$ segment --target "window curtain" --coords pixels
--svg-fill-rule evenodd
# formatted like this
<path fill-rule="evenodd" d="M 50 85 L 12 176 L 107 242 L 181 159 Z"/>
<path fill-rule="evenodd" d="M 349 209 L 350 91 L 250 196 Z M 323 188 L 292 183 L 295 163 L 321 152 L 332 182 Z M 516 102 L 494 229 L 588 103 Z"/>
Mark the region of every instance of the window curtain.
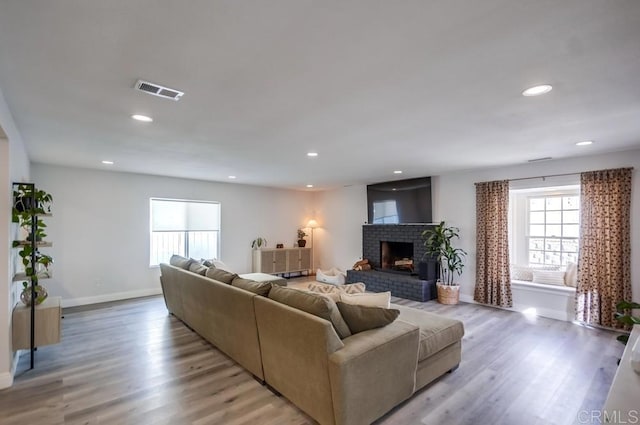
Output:
<path fill-rule="evenodd" d="M 631 301 L 630 242 L 631 168 L 618 169 L 581 173 L 581 214 L 577 288 L 576 293 L 576 319 L 585 323 L 610 327 L 622 327 L 614 318 L 616 304 L 623 300 Z"/>
<path fill-rule="evenodd" d="M 508 231 L 509 189 L 509 182 L 505 180 L 489 182 L 476 183 L 476 284 L 474 294 L 474 300 L 481 303 L 503 307 L 512 307 L 512 299 L 509 264 Z"/>

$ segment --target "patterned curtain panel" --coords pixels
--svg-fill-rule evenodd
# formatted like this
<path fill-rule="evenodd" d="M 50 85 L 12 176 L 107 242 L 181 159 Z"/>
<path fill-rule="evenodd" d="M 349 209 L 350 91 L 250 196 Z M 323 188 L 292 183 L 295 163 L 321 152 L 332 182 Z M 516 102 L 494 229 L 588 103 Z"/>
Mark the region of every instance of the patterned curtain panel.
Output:
<path fill-rule="evenodd" d="M 621 327 L 614 317 L 617 303 L 623 300 L 631 301 L 630 242 L 631 168 L 589 172 L 581 174 L 581 216 L 576 303 L 576 319 L 582 322 L 610 327 Z"/>
<path fill-rule="evenodd" d="M 505 180 L 492 182 L 476 183 L 476 230 L 477 234 L 476 249 L 476 282 L 474 300 L 481 303 L 503 307 L 512 307 L 512 298 L 509 265 L 508 230 L 509 182 Z"/>

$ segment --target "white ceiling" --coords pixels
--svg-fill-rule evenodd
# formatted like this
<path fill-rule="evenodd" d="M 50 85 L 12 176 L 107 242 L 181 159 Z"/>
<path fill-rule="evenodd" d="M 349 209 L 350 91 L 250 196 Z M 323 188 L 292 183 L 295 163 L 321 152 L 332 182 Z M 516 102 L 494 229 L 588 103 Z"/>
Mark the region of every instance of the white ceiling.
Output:
<path fill-rule="evenodd" d="M 486 0 L 392 1 L 274 0 L 270 1 L 18 0 L 0 2 L 0 86 L 34 162 L 105 169 L 100 160 L 115 160 L 114 170 L 223 181 L 232 173 L 236 182 L 301 189 L 309 182 L 320 188 L 438 174 L 454 170 L 514 164 L 541 157 L 561 158 L 640 147 L 640 0 Z M 174 102 L 135 91 L 132 87 L 139 78 L 185 91 L 182 101 Z M 522 89 L 542 83 L 553 84 L 553 92 L 532 99 L 521 96 Z M 128 118 L 136 112 L 154 117 L 153 124 L 139 123 Z M 575 142 L 586 139 L 595 140 L 592 146 L 576 148 Z M 321 154 L 313 160 L 305 156 L 311 149 Z M 391 173 L 395 169 L 405 170 L 401 177 Z"/>

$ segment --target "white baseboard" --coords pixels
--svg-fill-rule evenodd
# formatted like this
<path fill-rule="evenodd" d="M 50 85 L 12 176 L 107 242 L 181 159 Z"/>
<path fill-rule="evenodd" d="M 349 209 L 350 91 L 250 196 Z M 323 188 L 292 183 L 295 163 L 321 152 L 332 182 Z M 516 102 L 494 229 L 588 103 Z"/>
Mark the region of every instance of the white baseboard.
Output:
<path fill-rule="evenodd" d="M 11 387 L 13 383 L 13 374 L 10 372 L 5 372 L 0 374 L 0 389 L 3 389 Z"/>
<path fill-rule="evenodd" d="M 154 288 L 139 290 L 113 293 L 89 297 L 71 298 L 62 298 L 62 308 L 101 303 L 121 300 L 162 294 L 162 290 L 159 286 L 158 288 Z"/>

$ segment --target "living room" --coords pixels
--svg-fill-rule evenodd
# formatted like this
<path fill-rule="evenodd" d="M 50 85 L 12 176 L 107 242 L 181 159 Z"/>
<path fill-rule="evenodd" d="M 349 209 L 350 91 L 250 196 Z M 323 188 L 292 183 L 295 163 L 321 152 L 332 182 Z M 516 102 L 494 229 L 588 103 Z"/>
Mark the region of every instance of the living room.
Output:
<path fill-rule="evenodd" d="M 519 3 L 517 7 L 500 2 L 459 13 L 453 5 L 394 9 L 391 5 L 366 13 L 380 22 L 386 12 L 390 28 L 377 30 L 367 24 L 362 31 L 373 39 L 367 44 L 328 11 L 312 18 L 310 9 L 279 10 L 213 10 L 202 4 L 177 13 L 201 32 L 206 19 L 231 13 L 232 19 L 221 19 L 222 34 L 237 34 L 230 22 L 240 18 L 239 29 L 256 28 L 256 33 L 232 42 L 231 53 L 218 40 L 210 50 L 232 64 L 216 75 L 217 64 L 206 63 L 208 73 L 182 70 L 206 44 L 184 42 L 204 35 L 184 35 L 174 45 L 169 31 L 157 31 L 169 50 L 185 59 L 179 67 L 161 63 L 159 51 L 145 68 L 122 45 L 136 24 L 123 5 L 102 11 L 83 4 L 72 14 L 62 6 L 0 6 L 0 159 L 0 192 L 6 201 L 0 212 L 0 221 L 10 223 L 12 182 L 29 181 L 53 195 L 52 216 L 47 218 L 47 238 L 52 240 L 53 277 L 44 283 L 51 296 L 61 297 L 63 308 L 87 308 L 94 304 L 161 295 L 159 267 L 149 267 L 150 198 L 212 201 L 221 203 L 220 257 L 234 272 L 252 272 L 251 240 L 263 236 L 270 246 L 294 247 L 297 231 L 313 218 L 313 268 L 349 270 L 362 256 L 362 229 L 367 220 L 367 184 L 416 177 L 431 176 L 433 223 L 442 220 L 460 229 L 459 246 L 468 253 L 465 269 L 459 279 L 464 314 L 487 308 L 473 302 L 476 279 L 476 182 L 527 179 L 541 186 L 551 186 L 555 175 L 569 175 L 576 186 L 581 172 L 632 167 L 631 235 L 640 235 L 640 179 L 640 129 L 637 118 L 640 105 L 634 92 L 638 73 L 637 31 L 640 9 L 630 2 L 608 5 L 572 1 L 554 16 Z M 16 253 L 9 247 L 17 228 L 5 226 L 0 229 L 0 239 L 8 242 L 0 248 L 2 287 L 0 294 L 0 388 L 29 376 L 14 376 L 19 362 L 10 347 L 11 313 L 19 298 L 19 286 L 12 282 Z M 477 18 L 481 23 L 449 41 L 449 54 L 428 43 L 424 53 L 437 56 L 446 66 L 412 62 L 400 73 L 387 63 L 403 62 L 403 42 L 416 52 L 422 45 L 405 37 L 424 26 L 409 19 L 413 14 L 428 20 L 434 35 L 447 35 L 437 16 L 455 17 L 459 29 Z M 357 41 L 334 56 L 313 45 L 314 32 L 300 27 L 306 19 L 312 27 L 330 22 Z M 429 387 L 386 419 L 390 423 L 419 423 L 420 404 L 431 397 L 446 397 L 447 377 L 438 386 Z M 545 301 L 528 299 L 524 291 L 511 309 L 520 312 L 535 308 L 541 325 L 581 328 L 555 309 L 545 312 Z M 477 87 L 496 70 L 465 49 L 482 47 L 492 62 L 511 54 L 518 58 L 490 83 L 505 82 L 498 95 Z M 140 77 L 185 89 L 185 96 L 176 103 L 135 91 L 132 86 Z M 530 49 L 554 53 L 527 62 L 525 54 L 515 53 L 514 45 L 532 36 L 526 29 L 545 34 L 545 42 L 560 37 L 562 47 L 531 43 Z M 285 29 L 272 36 L 274 63 L 250 43 L 273 30 L 272 24 L 306 35 L 302 44 L 289 39 Z M 639 238 L 631 236 L 631 287 L 635 302 L 640 292 Z M 472 75 L 456 57 L 464 52 L 478 59 L 481 76 L 458 88 L 454 84 Z M 597 331 L 593 346 L 607 339 L 606 357 L 621 357 L 623 347 L 615 341 L 616 332 Z M 520 95 L 528 86 L 552 83 L 552 92 L 532 99 Z M 520 32 L 502 19 L 524 16 L 532 12 L 531 25 Z M 342 72 L 349 78 L 336 78 L 317 91 L 308 88 L 325 73 L 334 77 Z M 57 361 L 44 346 L 35 371 Z M 615 358 L 599 391 L 605 398 L 615 369 Z M 105 35 L 111 44 L 100 49 L 106 57 L 89 54 Z M 128 117 L 137 112 L 154 116 L 151 123 L 135 122 Z M 591 24 L 581 34 L 577 23 L 564 33 L 555 33 L 573 21 Z M 340 70 L 334 64 L 346 53 L 356 56 Z M 210 76 L 217 83 L 202 93 L 197 87 Z M 394 29 L 407 20 L 409 29 L 394 40 Z M 431 97 L 448 103 L 436 107 L 416 97 Z M 425 81 L 446 81 L 447 94 Z M 54 78 L 66 73 L 72 74 L 56 90 Z M 94 80 L 105 86 L 99 93 L 89 94 Z M 493 24 L 510 33 L 483 33 Z M 506 323 L 521 314 L 499 311 Z M 590 396 L 577 389 L 573 405 Z M 344 19 L 357 17 L 360 10 L 347 8 Z M 85 23 L 70 24 L 75 15 L 89 17 Z M 280 398 L 275 403 L 290 412 L 293 408 Z M 372 63 L 382 69 L 366 78 Z M 109 29 L 116 17 L 123 17 L 116 30 Z M 90 40 L 77 40 L 81 31 L 88 31 Z M 299 54 L 313 65 L 289 59 Z M 64 66 L 53 57 L 65 57 L 72 65 Z M 467 327 L 466 339 L 481 330 Z M 448 114 L 462 117 L 441 124 Z M 370 106 L 385 102 L 392 106 L 380 109 Z M 254 65 L 264 77 L 248 73 Z M 37 90 L 29 88 L 28 81 L 37 81 Z M 521 423 L 534 423 L 535 417 L 528 417 Z M 97 68 L 112 66 L 107 74 Z M 134 17 L 143 12 L 132 6 Z M 592 145 L 575 146 L 588 139 Z M 387 55 L 388 61 L 371 59 Z M 219 104 L 214 96 L 226 96 Z"/>

